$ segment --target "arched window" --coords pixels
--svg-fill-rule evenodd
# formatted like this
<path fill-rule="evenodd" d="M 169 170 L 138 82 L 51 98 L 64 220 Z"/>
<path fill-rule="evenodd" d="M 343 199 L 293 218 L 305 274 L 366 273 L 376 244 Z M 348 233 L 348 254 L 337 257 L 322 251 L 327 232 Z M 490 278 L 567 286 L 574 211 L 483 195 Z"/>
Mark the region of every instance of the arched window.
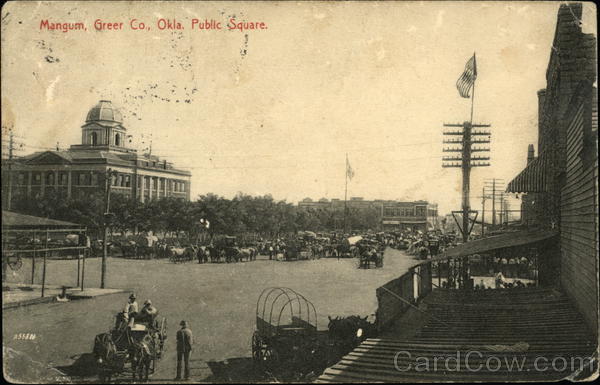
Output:
<path fill-rule="evenodd" d="M 121 141 L 121 137 L 119 133 L 116 133 L 115 138 L 115 144 L 116 146 L 120 146 Z"/>
<path fill-rule="evenodd" d="M 90 143 L 92 146 L 96 146 L 98 141 L 97 137 L 97 133 L 96 132 L 92 132 L 90 135 Z"/>

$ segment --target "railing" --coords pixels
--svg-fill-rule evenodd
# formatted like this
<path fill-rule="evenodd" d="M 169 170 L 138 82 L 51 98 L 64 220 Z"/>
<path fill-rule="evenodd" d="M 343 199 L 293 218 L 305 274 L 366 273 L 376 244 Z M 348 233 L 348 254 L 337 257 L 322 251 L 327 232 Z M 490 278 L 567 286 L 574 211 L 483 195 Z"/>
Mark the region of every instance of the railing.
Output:
<path fill-rule="evenodd" d="M 427 261 L 409 269 L 406 273 L 378 288 L 376 292 L 378 303 L 378 308 L 376 314 L 377 327 L 380 332 L 392 323 L 400 316 L 404 314 L 410 307 L 416 307 L 416 304 L 429 293 L 432 289 L 431 261 Z"/>

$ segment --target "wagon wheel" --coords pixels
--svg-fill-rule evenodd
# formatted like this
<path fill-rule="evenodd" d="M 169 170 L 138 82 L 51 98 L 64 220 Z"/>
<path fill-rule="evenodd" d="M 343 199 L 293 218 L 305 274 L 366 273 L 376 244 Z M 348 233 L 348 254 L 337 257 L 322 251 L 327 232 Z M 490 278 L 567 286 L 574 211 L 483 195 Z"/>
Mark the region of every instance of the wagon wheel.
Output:
<path fill-rule="evenodd" d="M 12 256 L 14 257 L 9 257 L 7 263 L 12 270 L 15 271 L 19 270 L 22 266 L 23 264 L 22 260 L 20 256 Z"/>
<path fill-rule="evenodd" d="M 278 357 L 276 353 L 268 342 L 263 339 L 257 331 L 255 331 L 252 338 L 252 345 L 253 359 L 255 364 L 259 365 L 272 366 L 274 362 L 276 362 Z"/>
<path fill-rule="evenodd" d="M 165 343 L 166 338 L 167 340 L 167 320 L 166 318 L 162 318 L 159 335 L 160 342 L 159 343 L 159 348 L 157 356 L 160 360 L 164 351 Z"/>
<path fill-rule="evenodd" d="M 152 358 L 151 362 L 150 371 L 149 369 L 150 374 L 154 374 L 155 373 L 156 365 L 156 361 L 158 358 L 157 354 L 155 354 Z"/>
<path fill-rule="evenodd" d="M 262 338 L 256 330 L 253 334 L 252 339 L 252 353 L 253 359 L 256 364 L 260 363 L 262 361 L 263 343 Z"/>

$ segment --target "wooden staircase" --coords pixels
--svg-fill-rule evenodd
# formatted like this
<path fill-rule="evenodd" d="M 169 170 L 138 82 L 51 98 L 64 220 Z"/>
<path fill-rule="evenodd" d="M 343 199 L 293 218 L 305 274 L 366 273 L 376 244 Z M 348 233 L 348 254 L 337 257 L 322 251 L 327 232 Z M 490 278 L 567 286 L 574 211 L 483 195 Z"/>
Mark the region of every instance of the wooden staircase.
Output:
<path fill-rule="evenodd" d="M 435 290 L 427 297 L 421 307 L 426 313 L 424 324 L 411 336 L 397 339 L 384 332 L 384 338 L 368 339 L 320 376 L 316 382 L 418 382 L 481 381 L 550 381 L 568 377 L 581 367 L 581 360 L 590 360 L 595 355 L 597 344 L 580 315 L 560 292 L 551 289 L 524 288 L 514 289 L 477 291 Z"/>

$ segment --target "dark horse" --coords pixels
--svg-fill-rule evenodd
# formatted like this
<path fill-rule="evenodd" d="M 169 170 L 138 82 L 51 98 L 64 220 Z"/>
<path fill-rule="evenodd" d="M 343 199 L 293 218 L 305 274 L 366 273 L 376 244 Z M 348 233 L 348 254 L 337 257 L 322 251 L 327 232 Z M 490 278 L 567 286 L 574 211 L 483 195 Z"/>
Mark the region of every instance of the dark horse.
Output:
<path fill-rule="evenodd" d="M 93 354 L 96 360 L 100 382 L 106 382 L 110 381 L 113 374 L 122 372 L 124 367 L 124 360 L 117 355 L 117 348 L 110 333 L 103 333 L 96 336 L 94 342 Z"/>
<path fill-rule="evenodd" d="M 367 321 L 367 316 L 363 317 L 354 315 L 352 316 L 342 318 L 338 317 L 333 318 L 329 317 L 328 332 L 329 340 L 342 349 L 345 354 L 356 347 L 363 341 L 368 338 L 372 338 L 376 336 L 376 327 L 374 323 Z"/>

